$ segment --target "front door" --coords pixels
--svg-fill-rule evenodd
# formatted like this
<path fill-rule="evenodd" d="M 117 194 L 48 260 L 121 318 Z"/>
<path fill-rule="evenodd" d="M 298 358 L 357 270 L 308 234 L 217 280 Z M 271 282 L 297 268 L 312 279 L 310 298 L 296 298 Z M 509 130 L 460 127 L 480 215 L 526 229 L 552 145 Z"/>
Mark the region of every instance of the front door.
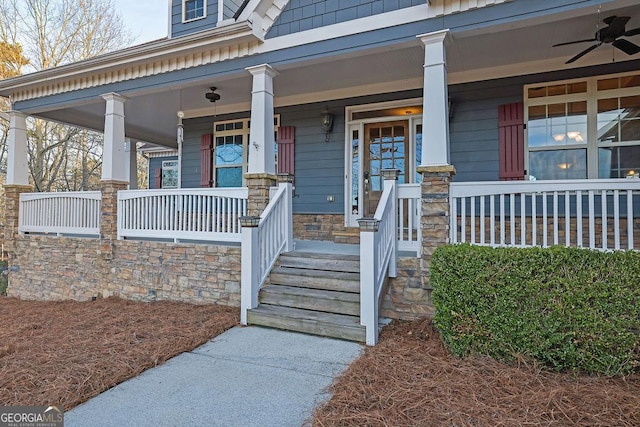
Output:
<path fill-rule="evenodd" d="M 409 120 L 394 121 L 365 124 L 364 128 L 363 165 L 362 181 L 363 191 L 363 216 L 368 217 L 374 216 L 383 188 L 382 169 L 398 169 L 400 173 L 398 179 L 399 184 L 408 182 L 406 173 L 409 162 Z"/>

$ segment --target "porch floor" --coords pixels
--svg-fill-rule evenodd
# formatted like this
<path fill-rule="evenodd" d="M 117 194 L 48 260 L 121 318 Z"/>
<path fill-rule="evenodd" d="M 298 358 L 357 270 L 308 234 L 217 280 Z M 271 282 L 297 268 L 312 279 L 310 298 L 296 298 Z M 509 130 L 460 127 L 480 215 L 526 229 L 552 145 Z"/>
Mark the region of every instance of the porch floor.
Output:
<path fill-rule="evenodd" d="M 320 253 L 327 254 L 352 255 L 359 255 L 360 251 L 359 245 L 355 244 L 344 244 L 327 241 L 301 240 L 294 240 L 294 251 L 297 252 Z"/>
<path fill-rule="evenodd" d="M 336 243 L 328 241 L 302 240 L 294 240 L 294 252 L 316 253 L 325 254 L 352 255 L 360 255 L 360 246 L 357 244 L 348 244 Z M 413 251 L 398 251 L 398 257 L 412 257 L 414 258 L 418 255 Z"/>

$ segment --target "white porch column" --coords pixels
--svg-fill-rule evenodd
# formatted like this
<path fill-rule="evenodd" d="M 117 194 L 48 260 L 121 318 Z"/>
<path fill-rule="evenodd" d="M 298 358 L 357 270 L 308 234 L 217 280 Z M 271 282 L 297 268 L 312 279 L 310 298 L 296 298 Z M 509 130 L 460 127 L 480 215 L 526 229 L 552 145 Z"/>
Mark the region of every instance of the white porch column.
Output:
<path fill-rule="evenodd" d="M 15 111 L 8 112 L 10 123 L 8 136 L 7 169 L 6 185 L 29 185 L 28 175 L 29 177 L 28 162 L 27 139 L 26 114 Z"/>
<path fill-rule="evenodd" d="M 418 36 L 425 46 L 424 80 L 423 99 L 423 140 L 421 166 L 437 166 L 450 164 L 450 152 L 448 106 L 448 96 L 445 43 L 449 30 L 444 30 Z"/>
<path fill-rule="evenodd" d="M 129 189 L 138 189 L 137 174 L 137 146 L 136 142 L 126 137 L 125 142 L 125 151 L 129 153 L 129 160 L 126 164 L 126 176 L 128 177 L 129 185 Z"/>
<path fill-rule="evenodd" d="M 273 83 L 273 79 L 278 73 L 271 67 L 267 64 L 263 64 L 245 69 L 253 75 L 253 81 L 251 115 L 251 125 L 249 145 L 249 151 L 248 174 L 266 174 L 275 175 L 274 129 L 273 116 L 274 118 Z"/>
<path fill-rule="evenodd" d="M 104 132 L 104 141 L 103 156 L 102 175 L 101 179 L 104 181 L 114 181 L 129 182 L 129 177 L 127 173 L 127 164 L 129 161 L 129 156 L 125 148 L 125 125 L 124 104 L 127 98 L 115 93 L 109 93 L 101 96 L 106 102 L 106 106 Z"/>

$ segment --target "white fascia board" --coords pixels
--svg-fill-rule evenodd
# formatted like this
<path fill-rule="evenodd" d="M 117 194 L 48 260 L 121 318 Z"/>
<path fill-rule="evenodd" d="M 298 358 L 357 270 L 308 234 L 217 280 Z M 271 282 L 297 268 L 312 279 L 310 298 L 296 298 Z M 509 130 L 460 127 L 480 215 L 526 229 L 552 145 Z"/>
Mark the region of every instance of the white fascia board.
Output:
<path fill-rule="evenodd" d="M 222 46 L 240 43 L 244 41 L 260 41 L 249 22 L 245 21 L 172 39 L 167 38 L 124 49 L 89 59 L 0 81 L 0 95 L 9 96 L 12 90 L 31 85 L 49 84 L 53 81 L 62 80 L 84 74 L 90 74 L 98 71 L 103 72 L 112 68 L 144 62 L 182 54 L 188 51 Z"/>

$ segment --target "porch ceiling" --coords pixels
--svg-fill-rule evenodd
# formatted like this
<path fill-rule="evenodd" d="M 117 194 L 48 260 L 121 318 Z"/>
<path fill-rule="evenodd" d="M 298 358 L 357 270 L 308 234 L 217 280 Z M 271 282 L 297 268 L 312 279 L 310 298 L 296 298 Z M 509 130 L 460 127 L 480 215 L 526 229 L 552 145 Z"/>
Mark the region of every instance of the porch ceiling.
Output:
<path fill-rule="evenodd" d="M 451 84 L 596 65 L 639 59 L 640 54 L 629 56 L 605 44 L 573 64 L 565 65 L 565 61 L 591 44 L 587 43 L 552 48 L 554 44 L 593 37 L 598 19 L 597 8 L 591 7 L 553 15 L 536 17 L 511 24 L 481 28 L 455 28 L 447 50 L 447 67 Z M 424 49 L 418 39 L 409 43 L 387 47 L 379 47 L 358 53 L 303 61 L 293 64 L 271 64 L 280 74 L 274 80 L 275 106 L 291 105 L 422 87 Z M 142 141 L 175 147 L 177 111 L 182 109 L 188 118 L 250 110 L 251 78 L 247 71 L 230 76 L 193 81 L 183 85 L 157 90 L 150 89 L 120 93 L 130 98 L 125 107 L 127 136 Z M 98 98 L 93 102 L 58 110 L 38 112 L 38 116 L 102 131 L 104 115 L 104 102 Z M 612 9 L 610 4 L 603 5 L 599 21 L 610 15 L 631 16 L 627 29 L 640 27 L 640 5 L 628 5 L 636 2 L 621 1 L 614 4 L 627 6 Z M 213 105 L 203 97 L 211 86 L 215 86 L 222 99 Z M 628 38 L 640 46 L 640 35 Z"/>

